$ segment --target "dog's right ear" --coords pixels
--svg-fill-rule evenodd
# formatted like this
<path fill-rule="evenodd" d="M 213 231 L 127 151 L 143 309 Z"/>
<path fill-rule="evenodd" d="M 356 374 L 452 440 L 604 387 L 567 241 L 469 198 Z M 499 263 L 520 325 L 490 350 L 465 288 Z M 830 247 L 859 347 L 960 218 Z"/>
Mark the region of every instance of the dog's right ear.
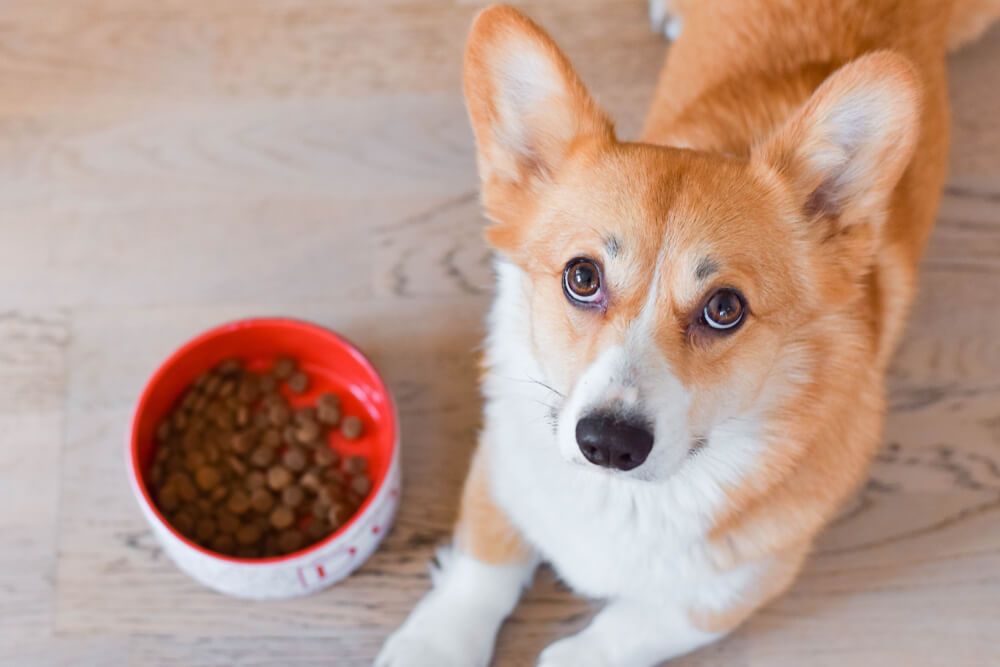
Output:
<path fill-rule="evenodd" d="M 519 215 L 556 171 L 576 144 L 586 140 L 611 141 L 614 137 L 612 125 L 595 104 L 566 58 L 547 34 L 529 19 L 511 7 L 497 5 L 482 11 L 474 21 L 465 53 L 464 86 L 467 105 L 478 148 L 478 162 L 484 207 L 487 216 L 497 222 Z M 503 234 L 490 233 L 490 241 L 503 246 Z"/>

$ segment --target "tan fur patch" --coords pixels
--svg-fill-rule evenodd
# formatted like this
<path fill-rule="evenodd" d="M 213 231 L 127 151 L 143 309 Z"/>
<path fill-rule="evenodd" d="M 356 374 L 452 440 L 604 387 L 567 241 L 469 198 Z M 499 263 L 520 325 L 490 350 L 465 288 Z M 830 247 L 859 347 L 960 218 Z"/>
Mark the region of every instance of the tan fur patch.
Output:
<path fill-rule="evenodd" d="M 491 495 L 485 457 L 485 453 L 480 448 L 475 455 L 463 491 L 460 510 L 455 532 L 456 545 L 465 553 L 483 562 L 495 565 L 523 562 L 531 557 L 531 551 L 501 509 L 497 507 Z"/>

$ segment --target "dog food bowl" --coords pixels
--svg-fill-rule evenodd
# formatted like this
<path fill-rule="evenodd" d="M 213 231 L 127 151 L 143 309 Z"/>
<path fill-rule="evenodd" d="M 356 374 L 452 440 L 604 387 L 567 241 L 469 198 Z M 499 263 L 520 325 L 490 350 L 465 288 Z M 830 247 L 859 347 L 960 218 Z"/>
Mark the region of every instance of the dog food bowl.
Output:
<path fill-rule="evenodd" d="M 142 392 L 134 412 L 127 447 L 127 466 L 133 492 L 158 541 L 178 567 L 200 583 L 225 594 L 254 599 L 292 598 L 316 592 L 349 575 L 372 554 L 392 525 L 399 500 L 400 476 L 397 416 L 390 393 L 373 366 L 356 347 L 327 329 L 301 321 L 286 319 L 249 319 L 222 325 L 197 337 L 178 349 L 156 370 Z M 156 446 L 154 434 L 159 423 L 194 379 L 227 358 L 239 358 L 250 368 L 265 368 L 280 356 L 293 357 L 310 377 L 309 391 L 292 399 L 294 405 L 312 403 L 318 394 L 331 391 L 341 396 L 346 414 L 360 415 L 365 429 L 361 439 L 336 446 L 345 455 L 365 455 L 373 488 L 354 516 L 331 535 L 305 549 L 278 558 L 233 558 L 204 549 L 176 531 L 154 505 L 147 481 Z"/>

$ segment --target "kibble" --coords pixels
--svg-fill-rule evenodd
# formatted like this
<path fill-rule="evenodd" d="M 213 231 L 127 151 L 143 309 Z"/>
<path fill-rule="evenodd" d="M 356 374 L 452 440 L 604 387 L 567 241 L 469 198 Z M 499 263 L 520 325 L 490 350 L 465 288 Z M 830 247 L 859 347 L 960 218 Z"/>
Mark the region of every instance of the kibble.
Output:
<path fill-rule="evenodd" d="M 296 394 L 300 394 L 306 391 L 309 383 L 308 376 L 301 372 L 296 372 L 288 379 L 287 384 L 289 390 Z"/>
<path fill-rule="evenodd" d="M 280 505 L 274 509 L 270 515 L 270 523 L 275 529 L 282 530 L 289 527 L 295 521 L 295 515 L 291 509 L 284 505 Z"/>
<path fill-rule="evenodd" d="M 250 499 L 243 491 L 237 490 L 230 495 L 227 507 L 230 511 L 237 515 L 243 514 L 249 510 L 251 504 Z"/>
<path fill-rule="evenodd" d="M 275 448 L 262 443 L 261 445 L 256 448 L 251 456 L 251 463 L 258 468 L 264 468 L 270 466 L 274 459 L 275 455 Z"/>
<path fill-rule="evenodd" d="M 210 491 L 214 490 L 221 480 L 221 475 L 218 469 L 206 465 L 198 468 L 196 475 L 196 482 L 199 488 L 203 491 Z"/>
<path fill-rule="evenodd" d="M 282 456 L 282 464 L 289 470 L 295 472 L 302 472 L 308 464 L 308 461 L 305 452 L 296 447 L 289 447 Z"/>
<path fill-rule="evenodd" d="M 293 479 L 293 475 L 287 468 L 280 465 L 275 465 L 269 469 L 267 474 L 268 486 L 275 491 L 279 491 L 286 487 Z"/>
<path fill-rule="evenodd" d="M 266 513 L 270 511 L 274 504 L 274 498 L 271 492 L 264 488 L 257 488 L 252 493 L 250 502 L 253 509 L 257 512 L 262 513 Z"/>
<path fill-rule="evenodd" d="M 284 488 L 282 492 L 282 503 L 291 509 L 295 509 L 305 500 L 305 494 L 301 486 L 292 484 Z"/>
<path fill-rule="evenodd" d="M 287 357 L 283 357 L 276 360 L 272 371 L 275 378 L 279 380 L 288 380 L 296 370 L 297 366 L 296 362 L 292 359 Z"/>
<path fill-rule="evenodd" d="M 153 437 L 156 446 L 148 478 L 156 506 L 178 532 L 206 548 L 223 554 L 245 558 L 268 557 L 291 553 L 322 540 L 346 522 L 373 489 L 365 456 L 343 457 L 329 442 L 333 428 L 350 441 L 362 437 L 363 423 L 359 416 L 347 414 L 339 395 L 321 392 L 312 404 L 301 403 L 312 382 L 294 358 L 281 357 L 265 372 L 254 372 L 239 359 L 228 359 L 201 375 L 180 395 L 175 408 L 158 424 Z"/>
<path fill-rule="evenodd" d="M 304 541 L 302 533 L 296 530 L 286 530 L 279 534 L 277 541 L 277 548 L 286 554 L 300 549 Z"/>
<path fill-rule="evenodd" d="M 363 423 L 359 417 L 351 415 L 343 418 L 341 422 L 340 429 L 343 436 L 350 440 L 356 440 L 362 435 L 363 427 Z"/>

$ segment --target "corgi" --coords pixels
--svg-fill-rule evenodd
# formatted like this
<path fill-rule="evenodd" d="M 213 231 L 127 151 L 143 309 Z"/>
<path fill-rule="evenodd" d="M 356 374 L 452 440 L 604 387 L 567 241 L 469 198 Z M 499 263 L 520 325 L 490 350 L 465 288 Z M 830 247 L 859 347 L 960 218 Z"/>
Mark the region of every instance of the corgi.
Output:
<path fill-rule="evenodd" d="M 497 631 L 544 560 L 580 595 L 607 601 L 588 627 L 547 647 L 538 660 L 542 667 L 648 667 L 719 640 L 793 583 L 818 533 L 863 480 L 880 440 L 885 410 L 885 375 L 913 296 L 918 263 L 935 218 L 949 150 L 945 52 L 982 31 L 1000 8 L 982 0 L 725 0 L 656 2 L 650 16 L 676 40 L 662 70 L 641 142 L 623 142 L 550 36 L 518 11 L 499 5 L 481 12 L 471 28 L 464 65 L 465 96 L 476 141 L 487 240 L 496 252 L 496 298 L 489 316 L 483 381 L 484 424 L 462 496 L 453 547 L 441 551 L 432 589 L 382 648 L 377 667 L 478 667 L 490 663 Z"/>

